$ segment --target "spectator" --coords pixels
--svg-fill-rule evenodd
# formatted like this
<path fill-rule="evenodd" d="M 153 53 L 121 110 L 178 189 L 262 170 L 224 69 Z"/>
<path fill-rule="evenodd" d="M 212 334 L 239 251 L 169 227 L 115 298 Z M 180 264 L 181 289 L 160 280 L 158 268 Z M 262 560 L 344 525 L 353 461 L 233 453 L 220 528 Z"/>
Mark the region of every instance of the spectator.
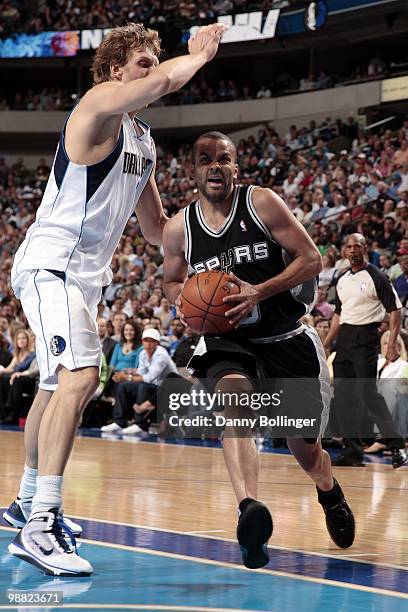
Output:
<path fill-rule="evenodd" d="M 171 356 L 173 356 L 179 345 L 184 338 L 185 331 L 185 327 L 179 317 L 174 317 L 170 325 L 172 333 L 169 340 L 169 345 L 168 349 Z"/>
<path fill-rule="evenodd" d="M 127 319 L 127 318 L 126 314 L 122 312 L 119 312 L 114 314 L 112 321 L 113 329 L 114 333 L 112 337 L 116 342 L 120 342 L 122 339 L 122 331 Z"/>
<path fill-rule="evenodd" d="M 12 355 L 10 351 L 9 350 L 9 343 L 6 337 L 0 332 L 0 367 L 7 368 L 7 367 L 10 363 L 12 359 Z"/>
<path fill-rule="evenodd" d="M 335 266 L 335 257 L 332 252 L 328 252 L 322 257 L 323 266 L 322 270 L 319 275 L 319 282 L 318 280 L 319 289 L 322 288 L 328 289 L 335 284 L 335 279 L 337 274 L 337 270 Z"/>
<path fill-rule="evenodd" d="M 108 335 L 108 330 L 107 321 L 103 316 L 98 316 L 97 319 L 98 333 L 102 348 L 102 351 L 105 356 L 107 363 L 110 363 L 113 352 L 115 347 L 117 343 L 116 340 Z"/>
<path fill-rule="evenodd" d="M 0 408 L 4 409 L 9 389 L 11 375 L 15 372 L 22 372 L 27 370 L 35 356 L 35 352 L 30 349 L 30 337 L 28 333 L 25 329 L 18 329 L 14 335 L 13 344 L 13 356 L 11 362 L 5 367 L 0 365 Z"/>
<path fill-rule="evenodd" d="M 115 372 L 113 379 L 116 383 L 126 379 L 126 375 L 125 370 L 137 368 L 139 363 L 139 358 L 142 348 L 140 341 L 141 339 L 141 331 L 138 325 L 133 320 L 126 320 L 122 329 L 120 342 L 116 343 L 109 365 L 113 367 Z M 124 372 L 122 377 L 121 372 Z"/>
<path fill-rule="evenodd" d="M 318 315 L 326 320 L 330 320 L 332 318 L 334 310 L 334 305 L 327 303 L 327 291 L 326 287 L 319 287 L 317 294 L 317 300 L 315 305 L 314 310 Z"/>
<path fill-rule="evenodd" d="M 264 85 L 262 85 L 258 91 L 256 95 L 257 100 L 258 99 L 262 99 L 271 98 L 272 94 L 271 95 L 271 90 Z"/>
<path fill-rule="evenodd" d="M 27 368 L 21 371 L 14 371 L 10 376 L 8 393 L 5 402 L 2 415 L 0 415 L 0 422 L 7 424 L 18 423 L 19 419 L 26 417 L 29 407 L 25 401 L 25 396 L 31 396 L 31 400 L 34 396 L 36 387 L 39 377 L 39 368 L 35 356 Z"/>
<path fill-rule="evenodd" d="M 12 349 L 12 344 L 11 335 L 8 318 L 6 316 L 0 315 L 0 332 L 6 341 L 9 349 Z"/>
<path fill-rule="evenodd" d="M 378 360 L 378 375 L 379 379 L 377 385 L 378 389 L 385 400 L 389 411 L 395 423 L 397 409 L 398 395 L 400 391 L 405 392 L 401 379 L 408 379 L 408 374 L 407 353 L 401 336 L 397 335 L 397 358 L 390 363 L 386 358 L 390 333 L 389 331 L 385 331 L 381 337 L 381 353 Z M 380 453 L 388 448 L 387 440 L 377 437 L 376 441 L 372 444 L 364 449 L 364 454 L 373 454 Z"/>
<path fill-rule="evenodd" d="M 186 368 L 191 357 L 198 343 L 200 336 L 196 335 L 189 327 L 186 327 L 184 331 L 184 336 L 183 338 L 176 348 L 172 357 L 174 362 L 178 368 Z"/>
<path fill-rule="evenodd" d="M 391 216 L 387 216 L 384 220 L 383 230 L 376 235 L 375 239 L 380 249 L 387 250 L 394 254 L 397 249 L 397 243 L 402 239 L 402 235 L 400 231 L 395 230 L 395 221 Z"/>
<path fill-rule="evenodd" d="M 404 139 L 401 143 L 400 148 L 394 154 L 392 160 L 393 168 L 397 169 L 402 167 L 408 163 L 408 141 Z"/>
<path fill-rule="evenodd" d="M 330 322 L 328 319 L 322 318 L 316 318 L 314 326 L 321 340 L 323 345 L 324 345 L 325 341 L 330 329 Z M 330 349 L 326 347 L 326 358 L 328 358 L 330 354 Z"/>
<path fill-rule="evenodd" d="M 404 255 L 404 256 L 400 258 L 399 262 L 402 272 L 402 273 L 394 282 L 394 287 L 397 292 L 403 306 L 406 306 L 408 297 L 408 255 Z"/>
<path fill-rule="evenodd" d="M 120 433 L 131 434 L 140 433 L 141 427 L 134 422 L 130 427 L 126 427 L 127 417 L 131 412 L 134 404 L 138 406 L 138 414 L 150 408 L 150 404 L 154 405 L 157 400 L 157 390 L 167 375 L 178 372 L 176 366 L 165 349 L 159 345 L 160 341 L 160 334 L 156 329 L 148 328 L 144 330 L 142 337 L 143 349 L 141 353 L 138 368 L 127 372 L 125 381 L 122 376 L 116 379 L 119 383 L 113 414 L 113 422 L 101 428 L 104 433 Z"/>

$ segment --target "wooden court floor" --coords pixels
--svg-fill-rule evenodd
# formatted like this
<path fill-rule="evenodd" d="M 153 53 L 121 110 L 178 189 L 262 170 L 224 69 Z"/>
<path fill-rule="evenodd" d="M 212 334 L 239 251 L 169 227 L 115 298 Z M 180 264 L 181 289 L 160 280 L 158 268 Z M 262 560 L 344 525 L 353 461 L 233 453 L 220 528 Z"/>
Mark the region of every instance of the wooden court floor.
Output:
<path fill-rule="evenodd" d="M 64 487 L 64 509 L 68 515 L 137 525 L 225 539 L 235 539 L 236 505 L 220 449 L 147 442 L 97 439 L 78 437 L 67 469 Z M 322 512 L 316 498 L 315 488 L 290 455 L 261 453 L 259 498 L 267 504 L 274 517 L 274 532 L 269 546 L 317 553 L 396 566 L 408 567 L 408 468 L 392 471 L 391 465 L 369 464 L 364 468 L 335 468 L 335 474 L 344 490 L 356 516 L 357 535 L 354 547 L 344 552 L 333 545 L 327 533 Z M 0 490 L 0 507 L 8 506 L 16 494 L 18 482 L 24 462 L 23 433 L 0 430 L 1 483 Z"/>

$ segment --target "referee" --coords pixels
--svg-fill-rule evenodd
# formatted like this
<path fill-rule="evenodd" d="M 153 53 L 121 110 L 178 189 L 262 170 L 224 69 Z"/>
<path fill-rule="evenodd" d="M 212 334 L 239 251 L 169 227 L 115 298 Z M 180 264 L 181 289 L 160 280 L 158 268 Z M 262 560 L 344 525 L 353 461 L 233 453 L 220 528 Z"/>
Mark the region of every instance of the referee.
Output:
<path fill-rule="evenodd" d="M 345 252 L 351 265 L 338 280 L 336 287 L 336 306 L 329 333 L 325 341 L 325 347 L 330 347 L 332 340 L 338 335 L 335 359 L 333 363 L 334 377 L 334 417 L 337 421 L 346 445 L 344 453 L 332 463 L 338 466 L 363 466 L 363 445 L 359 437 L 367 433 L 367 424 L 372 419 L 377 425 L 383 438 L 388 438 L 388 445 L 392 451 L 392 468 L 398 468 L 408 462 L 403 440 L 396 429 L 384 398 L 378 393 L 376 384 L 379 347 L 378 326 L 384 318 L 386 310 L 390 315 L 390 337 L 386 358 L 388 363 L 398 358 L 396 342 L 400 327 L 402 305 L 387 276 L 367 261 L 367 251 L 365 238 L 361 234 L 355 233 L 347 237 Z"/>

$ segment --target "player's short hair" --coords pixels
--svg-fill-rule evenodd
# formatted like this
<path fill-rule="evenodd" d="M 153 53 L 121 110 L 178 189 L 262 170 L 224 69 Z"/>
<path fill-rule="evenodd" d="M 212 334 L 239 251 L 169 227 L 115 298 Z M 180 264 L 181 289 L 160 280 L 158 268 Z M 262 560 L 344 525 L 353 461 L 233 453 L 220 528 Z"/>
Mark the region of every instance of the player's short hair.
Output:
<path fill-rule="evenodd" d="M 153 53 L 158 58 L 161 52 L 160 43 L 160 39 L 156 30 L 146 29 L 142 24 L 132 23 L 128 23 L 126 26 L 115 28 L 108 33 L 98 48 L 94 56 L 91 68 L 91 72 L 93 76 L 94 84 L 98 84 L 111 80 L 111 65 L 123 66 L 127 63 L 131 52 L 138 49 L 147 49 Z"/>
<path fill-rule="evenodd" d="M 222 140 L 226 140 L 232 147 L 235 153 L 235 156 L 237 156 L 236 147 L 232 140 L 226 135 L 218 131 L 211 131 L 203 134 L 198 137 L 194 143 L 192 149 L 192 158 L 193 164 L 195 161 L 198 144 L 201 140 L 205 139 Z"/>

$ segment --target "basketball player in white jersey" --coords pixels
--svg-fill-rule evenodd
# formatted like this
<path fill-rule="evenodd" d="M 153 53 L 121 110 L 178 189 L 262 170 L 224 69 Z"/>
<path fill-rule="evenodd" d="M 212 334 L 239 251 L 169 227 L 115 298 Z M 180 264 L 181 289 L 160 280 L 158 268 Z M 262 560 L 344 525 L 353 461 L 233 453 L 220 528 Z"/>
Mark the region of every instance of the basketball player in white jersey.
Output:
<path fill-rule="evenodd" d="M 198 273 L 213 270 L 233 271 L 232 280 L 240 286 L 240 294 L 223 298 L 231 304 L 226 316 L 230 318 L 231 331 L 220 336 L 202 336 L 188 365 L 204 383 L 210 392 L 219 391 L 233 397 L 242 392 L 246 395 L 259 388 L 258 381 L 267 386 L 269 380 L 292 380 L 293 384 L 285 384 L 285 400 L 290 393 L 293 404 L 301 417 L 314 416 L 317 428 L 288 439 L 288 445 L 300 465 L 316 485 L 318 499 L 325 513 L 328 532 L 338 547 L 347 548 L 353 543 L 355 531 L 354 518 L 338 482 L 333 478 L 329 454 L 321 448 L 320 437 L 327 425 L 330 394 L 329 377 L 323 348 L 315 330 L 302 324 L 299 319 L 314 306 L 316 290 L 316 278 L 321 268 L 321 258 L 309 236 L 281 199 L 269 189 L 235 184 L 238 172 L 236 147 L 228 137 L 218 132 L 209 132 L 198 138 L 193 147 L 193 170 L 198 190 L 198 199 L 168 221 L 163 234 L 164 260 L 164 290 L 169 300 L 176 303 L 186 279 L 188 264 Z M 255 444 L 248 432 L 236 431 L 226 430 L 223 442 L 224 456 L 239 507 L 237 534 L 245 566 L 253 570 L 268 564 L 267 542 L 272 533 L 272 518 L 267 507 L 257 500 L 259 463 Z M 238 401 L 224 406 L 226 418 L 248 416 Z M 300 395 L 296 379 L 303 381 Z"/>
<path fill-rule="evenodd" d="M 101 288 L 111 282 L 110 262 L 128 220 L 135 210 L 144 236 L 150 243 L 160 244 L 165 218 L 154 178 L 155 150 L 148 126 L 136 118 L 137 110 L 180 88 L 203 66 L 215 56 L 225 26 L 218 24 L 202 27 L 189 42 L 189 54 L 159 64 L 160 41 L 156 32 L 136 23 L 111 30 L 97 51 L 92 67 L 95 85 L 83 97 L 68 118 L 62 131 L 49 180 L 35 220 L 16 254 L 12 271 L 12 285 L 36 337 L 36 351 L 40 369 L 40 387 L 28 417 L 25 431 L 26 465 L 18 496 L 3 516 L 12 524 L 22 529 L 9 547 L 10 552 L 52 575 L 84 576 L 92 573 L 92 566 L 77 554 L 74 546 L 67 543 L 66 533 L 69 527 L 78 533 L 81 529 L 79 525 L 63 523 L 61 508 L 61 489 L 64 470 L 72 448 L 76 429 L 82 412 L 98 385 L 101 348 L 96 323 L 97 306 L 101 297 Z"/>

